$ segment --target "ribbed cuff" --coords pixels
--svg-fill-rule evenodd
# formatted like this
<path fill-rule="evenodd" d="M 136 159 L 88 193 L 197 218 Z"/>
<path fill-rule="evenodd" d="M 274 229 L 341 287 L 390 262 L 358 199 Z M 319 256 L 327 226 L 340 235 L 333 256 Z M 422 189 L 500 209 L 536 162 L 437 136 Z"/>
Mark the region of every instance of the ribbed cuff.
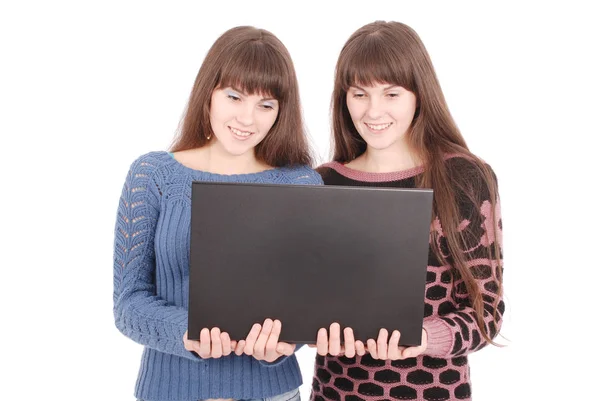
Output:
<path fill-rule="evenodd" d="M 448 325 L 440 319 L 432 318 L 433 319 L 428 319 L 423 322 L 423 327 L 427 333 L 427 346 L 425 354 L 435 357 L 445 357 L 449 354 L 452 347 L 452 332 Z"/>

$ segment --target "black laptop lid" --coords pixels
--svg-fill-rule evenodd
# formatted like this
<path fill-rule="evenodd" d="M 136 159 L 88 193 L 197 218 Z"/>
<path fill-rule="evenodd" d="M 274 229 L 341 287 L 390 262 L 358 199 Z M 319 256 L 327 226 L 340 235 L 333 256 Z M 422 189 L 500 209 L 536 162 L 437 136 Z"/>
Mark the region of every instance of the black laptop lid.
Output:
<path fill-rule="evenodd" d="M 281 341 L 296 343 L 314 343 L 318 329 L 338 321 L 342 327 L 352 327 L 357 340 L 376 339 L 380 328 L 400 329 L 402 345 L 420 345 L 423 318 L 424 296 L 432 199 L 432 191 L 409 189 L 193 182 L 192 194 L 191 246 L 190 257 L 189 338 L 197 339 L 202 328 L 218 327 L 236 340 L 244 339 L 254 323 L 262 323 L 266 317 L 282 321 Z"/>

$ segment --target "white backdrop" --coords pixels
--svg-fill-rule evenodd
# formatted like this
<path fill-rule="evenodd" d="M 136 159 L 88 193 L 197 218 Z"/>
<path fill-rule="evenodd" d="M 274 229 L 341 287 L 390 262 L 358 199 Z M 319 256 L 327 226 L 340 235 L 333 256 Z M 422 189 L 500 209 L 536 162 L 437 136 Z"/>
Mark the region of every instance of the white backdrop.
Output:
<path fill-rule="evenodd" d="M 472 150 L 493 166 L 499 178 L 503 210 L 505 249 L 505 287 L 508 309 L 503 331 L 507 348 L 486 348 L 471 357 L 474 400 L 572 399 L 596 396 L 599 356 L 595 327 L 599 270 L 596 238 L 600 225 L 594 191 L 597 184 L 596 150 L 592 145 L 598 135 L 599 77 L 597 16 L 585 2 L 525 3 L 421 2 L 373 1 L 289 4 L 283 1 L 259 2 L 117 2 L 2 2 L 0 6 L 0 72 L 1 216 L 2 318 L 0 334 L 0 399 L 131 400 L 142 348 L 120 334 L 114 326 L 112 314 L 112 240 L 118 199 L 130 162 L 146 151 L 165 149 L 171 141 L 201 61 L 214 40 L 229 27 L 251 25 L 271 30 L 285 43 L 294 59 L 300 83 L 305 119 L 321 162 L 327 160 L 329 148 L 329 104 L 335 60 L 344 42 L 356 28 L 378 19 L 403 21 L 417 30 L 430 52 L 452 113 Z M 305 348 L 298 353 L 304 376 L 303 399 L 308 396 L 314 351 Z"/>

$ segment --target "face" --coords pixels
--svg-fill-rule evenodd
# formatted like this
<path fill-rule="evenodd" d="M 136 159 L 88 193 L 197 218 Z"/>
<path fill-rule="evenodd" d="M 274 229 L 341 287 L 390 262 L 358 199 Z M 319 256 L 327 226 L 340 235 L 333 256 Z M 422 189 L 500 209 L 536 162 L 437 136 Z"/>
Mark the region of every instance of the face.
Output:
<path fill-rule="evenodd" d="M 369 147 L 376 149 L 386 149 L 400 143 L 405 140 L 405 135 L 413 119 L 416 109 L 416 97 L 414 93 L 402 87 L 383 83 L 368 87 L 362 87 L 354 86 L 349 89 L 346 98 L 347 106 L 352 120 L 359 134 L 365 141 Z"/>
<path fill-rule="evenodd" d="M 211 99 L 210 116 L 210 123 L 216 139 L 226 152 L 232 155 L 241 155 L 254 151 L 254 147 L 260 143 L 265 137 L 275 122 L 278 115 L 279 105 L 278 100 L 258 95 L 248 95 L 241 91 L 232 88 L 214 89 Z"/>

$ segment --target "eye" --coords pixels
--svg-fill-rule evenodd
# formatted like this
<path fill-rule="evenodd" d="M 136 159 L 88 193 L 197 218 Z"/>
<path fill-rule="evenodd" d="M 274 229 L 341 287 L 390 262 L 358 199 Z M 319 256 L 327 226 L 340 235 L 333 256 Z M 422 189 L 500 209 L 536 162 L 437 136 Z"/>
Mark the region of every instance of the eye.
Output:
<path fill-rule="evenodd" d="M 355 98 L 364 98 L 365 96 L 365 94 L 360 92 L 356 92 L 351 95 Z"/>
<path fill-rule="evenodd" d="M 273 110 L 275 109 L 273 105 L 270 103 L 264 103 L 260 105 L 260 109 L 261 108 L 265 110 Z"/>
<path fill-rule="evenodd" d="M 227 98 L 233 101 L 240 101 L 241 99 L 241 97 L 235 93 L 233 92 L 227 92 Z"/>
<path fill-rule="evenodd" d="M 387 96 L 391 98 L 395 98 L 399 97 L 399 93 L 388 93 Z"/>

